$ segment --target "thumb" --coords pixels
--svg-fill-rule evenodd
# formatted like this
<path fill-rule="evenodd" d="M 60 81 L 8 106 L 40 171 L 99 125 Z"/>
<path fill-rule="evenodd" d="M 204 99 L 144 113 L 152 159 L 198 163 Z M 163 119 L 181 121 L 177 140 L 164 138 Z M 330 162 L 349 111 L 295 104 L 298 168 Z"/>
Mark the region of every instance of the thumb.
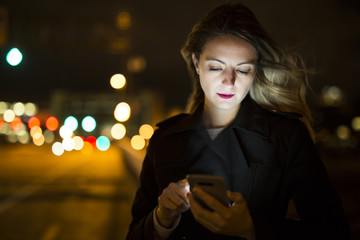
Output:
<path fill-rule="evenodd" d="M 245 200 L 242 195 L 241 193 L 237 192 L 235 192 L 227 191 L 228 198 L 234 202 L 235 203 L 239 204 L 245 202 Z"/>

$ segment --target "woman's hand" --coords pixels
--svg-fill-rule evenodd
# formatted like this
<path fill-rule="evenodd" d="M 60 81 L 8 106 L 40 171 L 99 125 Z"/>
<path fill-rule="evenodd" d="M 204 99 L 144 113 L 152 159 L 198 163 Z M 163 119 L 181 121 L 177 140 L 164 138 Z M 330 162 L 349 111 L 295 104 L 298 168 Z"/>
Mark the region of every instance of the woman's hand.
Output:
<path fill-rule="evenodd" d="M 233 192 L 228 192 L 228 197 L 235 203 L 230 207 L 225 206 L 213 197 L 205 192 L 199 188 L 194 188 L 193 193 L 197 195 L 197 197 L 203 200 L 213 211 L 210 211 L 201 206 L 200 203 L 195 200 L 194 199 L 191 193 L 187 195 L 191 206 L 191 210 L 195 219 L 206 228 L 215 233 L 252 239 L 253 235 L 253 223 L 245 200 L 241 194 Z"/>
<path fill-rule="evenodd" d="M 189 185 L 187 180 L 183 179 L 175 183 L 170 183 L 167 188 L 165 188 L 161 194 L 158 199 L 158 206 L 156 214 L 159 222 L 163 227 L 168 228 L 172 226 L 176 219 L 178 219 L 181 213 L 187 211 L 190 207 L 189 202 L 187 198 L 187 193 L 189 193 Z"/>

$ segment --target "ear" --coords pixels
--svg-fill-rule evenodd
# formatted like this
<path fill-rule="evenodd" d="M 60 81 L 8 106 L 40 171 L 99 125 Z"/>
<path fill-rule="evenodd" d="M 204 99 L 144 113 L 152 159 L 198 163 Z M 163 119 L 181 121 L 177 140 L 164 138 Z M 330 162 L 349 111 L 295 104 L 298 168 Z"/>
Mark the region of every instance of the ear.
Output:
<path fill-rule="evenodd" d="M 198 75 L 199 73 L 199 66 L 198 68 L 199 62 L 197 58 L 196 59 L 195 53 L 192 53 L 192 60 L 197 73 Z"/>

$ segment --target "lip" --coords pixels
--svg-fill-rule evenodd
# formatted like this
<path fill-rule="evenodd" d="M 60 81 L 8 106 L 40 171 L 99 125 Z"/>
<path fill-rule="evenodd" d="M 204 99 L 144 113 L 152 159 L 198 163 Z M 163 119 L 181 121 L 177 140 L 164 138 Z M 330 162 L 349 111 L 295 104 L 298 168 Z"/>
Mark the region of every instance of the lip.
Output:
<path fill-rule="evenodd" d="M 223 94 L 217 93 L 219 97 L 223 98 L 224 99 L 229 99 L 233 97 L 235 95 L 233 94 Z"/>

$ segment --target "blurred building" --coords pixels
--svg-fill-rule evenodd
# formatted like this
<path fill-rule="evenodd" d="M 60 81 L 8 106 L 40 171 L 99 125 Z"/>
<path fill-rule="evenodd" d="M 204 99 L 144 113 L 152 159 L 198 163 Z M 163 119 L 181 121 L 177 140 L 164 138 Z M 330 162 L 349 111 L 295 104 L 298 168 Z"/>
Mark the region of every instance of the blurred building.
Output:
<path fill-rule="evenodd" d="M 97 126 L 94 132 L 87 133 L 80 129 L 78 133 L 84 136 L 89 135 L 101 135 L 103 131 L 118 122 L 114 116 L 114 111 L 116 107 L 120 102 L 124 102 L 128 103 L 131 109 L 131 114 L 129 119 L 123 123 L 127 129 L 127 135 L 131 136 L 138 133 L 139 127 L 143 124 L 149 124 L 153 126 L 164 117 L 164 105 L 161 96 L 150 91 L 143 91 L 135 95 L 131 95 L 115 93 L 95 92 L 80 92 L 57 91 L 52 96 L 50 102 L 50 109 L 53 114 L 58 117 L 59 122 L 63 122 L 68 116 L 74 116 L 80 123 L 83 118 L 87 116 L 91 116 L 96 120 L 98 128 Z"/>

